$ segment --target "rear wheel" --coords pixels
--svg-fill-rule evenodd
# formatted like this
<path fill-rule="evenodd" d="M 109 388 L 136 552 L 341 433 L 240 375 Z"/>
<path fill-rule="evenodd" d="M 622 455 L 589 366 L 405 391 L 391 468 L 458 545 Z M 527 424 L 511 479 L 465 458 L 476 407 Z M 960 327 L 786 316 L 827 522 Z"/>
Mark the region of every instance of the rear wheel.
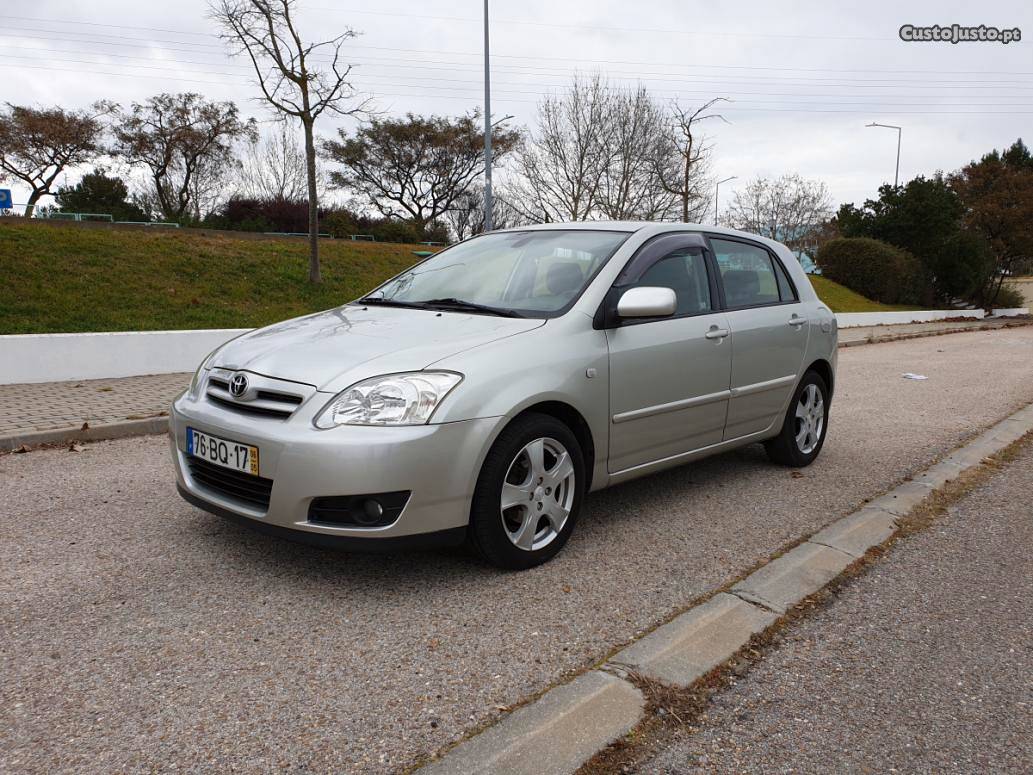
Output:
<path fill-rule="evenodd" d="M 581 504 L 585 479 L 583 455 L 576 438 L 565 424 L 548 415 L 530 414 L 519 418 L 504 430 L 490 450 L 481 470 L 473 499 L 469 531 L 469 543 L 492 564 L 509 569 L 526 569 L 547 561 L 560 551 L 572 532 Z"/>
<path fill-rule="evenodd" d="M 827 433 L 828 423 L 828 389 L 824 380 L 817 372 L 808 371 L 800 382 L 785 416 L 782 428 L 778 436 L 765 443 L 765 449 L 773 462 L 792 467 L 804 467 L 813 462 L 821 451 Z"/>

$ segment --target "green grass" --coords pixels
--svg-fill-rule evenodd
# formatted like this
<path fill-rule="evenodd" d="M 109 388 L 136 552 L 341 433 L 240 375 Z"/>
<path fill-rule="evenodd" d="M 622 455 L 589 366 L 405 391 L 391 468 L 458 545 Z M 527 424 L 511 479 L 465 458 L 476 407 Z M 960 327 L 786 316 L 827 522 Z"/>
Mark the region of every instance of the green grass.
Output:
<path fill-rule="evenodd" d="M 844 286 L 818 275 L 809 275 L 810 279 L 815 291 L 819 297 L 832 311 L 837 313 L 894 311 L 918 309 L 916 307 L 888 305 L 871 300 L 855 292 Z"/>
<path fill-rule="evenodd" d="M 303 239 L 250 237 L 219 232 L 125 229 L 42 223 L 9 218 L 0 220 L 0 334 L 255 327 L 338 305 L 363 293 L 417 261 L 412 251 L 422 246 L 322 240 L 321 251 L 324 282 L 319 287 L 307 283 L 307 242 Z M 879 304 L 821 276 L 810 276 L 818 296 L 836 312 L 859 312 L 910 309 Z"/>
<path fill-rule="evenodd" d="M 417 261 L 412 251 L 422 246 L 321 240 L 323 283 L 315 287 L 307 282 L 307 241 L 299 238 L 253 238 L 203 231 L 122 229 L 34 223 L 11 218 L 0 220 L 0 334 L 253 327 L 339 305 L 358 296 Z"/>

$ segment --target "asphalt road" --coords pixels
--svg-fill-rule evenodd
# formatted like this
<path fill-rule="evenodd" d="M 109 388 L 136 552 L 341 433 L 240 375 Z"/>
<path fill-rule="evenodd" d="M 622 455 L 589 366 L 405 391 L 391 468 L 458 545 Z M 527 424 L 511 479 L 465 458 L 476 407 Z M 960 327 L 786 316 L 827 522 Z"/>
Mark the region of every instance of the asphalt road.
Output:
<path fill-rule="evenodd" d="M 960 501 L 940 523 L 904 542 L 842 593 L 830 606 L 791 629 L 779 646 L 737 683 L 717 696 L 698 730 L 674 742 L 639 772 L 685 775 L 698 772 L 864 773 L 887 772 L 1016 773 L 1033 770 L 1033 522 L 1030 511 L 1033 488 L 1033 446 L 1003 472 Z"/>
<path fill-rule="evenodd" d="M 335 554 L 259 536 L 189 507 L 174 491 L 164 438 L 150 437 L 88 445 L 83 452 L 41 451 L 0 459 L 0 772 L 189 770 L 394 771 L 503 713 L 502 709 L 587 666 L 704 592 L 734 577 L 789 542 L 850 511 L 1033 398 L 1033 328 L 960 334 L 842 350 L 839 384 L 823 456 L 799 478 L 769 464 L 757 446 L 590 496 L 575 536 L 555 562 L 526 573 L 501 573 L 453 552 L 380 557 Z M 902 372 L 925 373 L 927 381 L 903 380 Z"/>

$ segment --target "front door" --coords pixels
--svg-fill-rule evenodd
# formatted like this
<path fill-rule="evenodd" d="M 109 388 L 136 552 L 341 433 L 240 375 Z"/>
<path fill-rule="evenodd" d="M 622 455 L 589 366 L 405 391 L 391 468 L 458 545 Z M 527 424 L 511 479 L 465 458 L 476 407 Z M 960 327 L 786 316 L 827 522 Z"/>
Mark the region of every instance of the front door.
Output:
<path fill-rule="evenodd" d="M 721 442 L 728 404 L 731 357 L 728 322 L 725 314 L 716 310 L 716 278 L 710 276 L 699 235 L 676 234 L 659 237 L 642 248 L 616 283 L 621 291 L 634 287 L 667 287 L 675 290 L 678 306 L 673 317 L 625 320 L 606 331 L 610 357 L 610 433 L 609 472 L 615 473 Z"/>

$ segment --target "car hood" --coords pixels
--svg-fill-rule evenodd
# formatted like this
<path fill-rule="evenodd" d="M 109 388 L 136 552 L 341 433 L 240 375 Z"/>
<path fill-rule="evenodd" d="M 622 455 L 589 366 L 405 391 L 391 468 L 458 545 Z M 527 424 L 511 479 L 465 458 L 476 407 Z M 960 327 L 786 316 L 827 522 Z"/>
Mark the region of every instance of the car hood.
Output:
<path fill-rule="evenodd" d="M 312 315 L 293 319 L 250 332 L 228 343 L 215 356 L 212 365 L 233 370 L 245 370 L 272 377 L 306 383 L 325 391 L 342 390 L 357 380 L 380 374 L 422 369 L 437 361 L 473 347 L 540 327 L 546 321 L 538 319 L 507 318 L 481 314 L 371 306 L 348 305 Z"/>

